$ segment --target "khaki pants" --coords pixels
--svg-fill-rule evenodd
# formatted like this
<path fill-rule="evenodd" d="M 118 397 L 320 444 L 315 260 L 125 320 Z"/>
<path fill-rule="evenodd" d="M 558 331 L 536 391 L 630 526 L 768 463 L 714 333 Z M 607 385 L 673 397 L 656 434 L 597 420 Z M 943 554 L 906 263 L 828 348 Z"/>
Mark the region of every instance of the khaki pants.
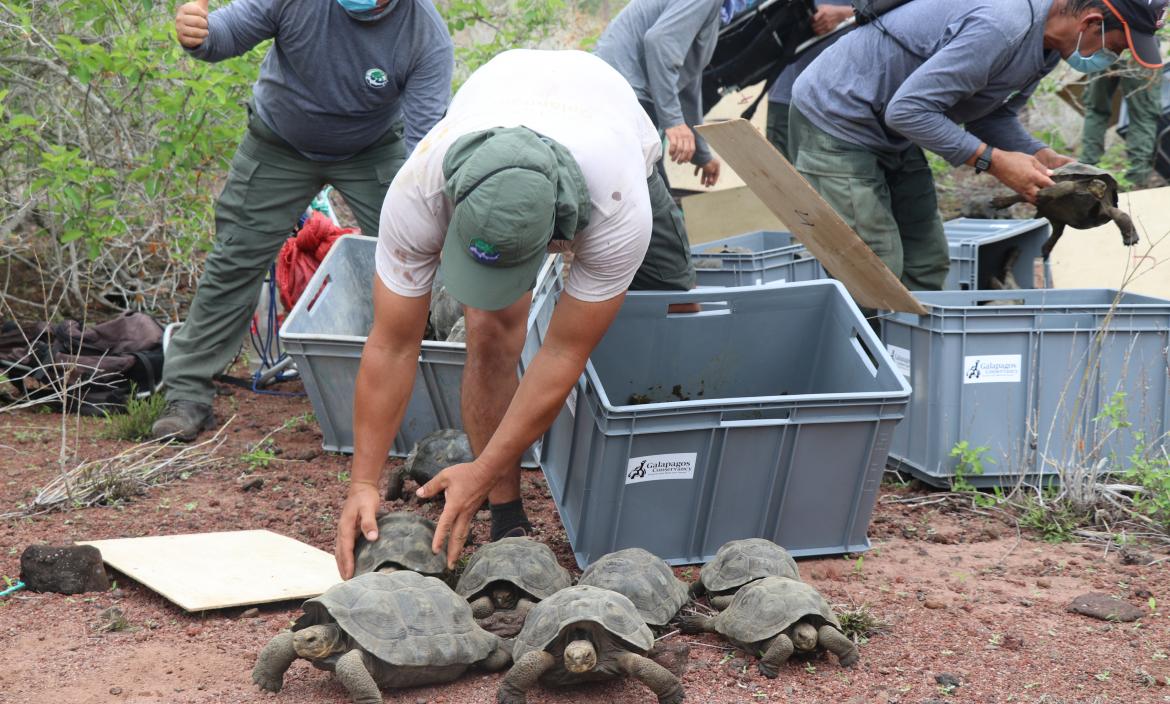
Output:
<path fill-rule="evenodd" d="M 796 168 L 905 285 L 912 290 L 941 290 L 949 268 L 949 250 L 938 209 L 934 180 L 924 154 L 917 146 L 895 153 L 879 153 L 834 137 L 815 126 L 793 106 L 789 121 L 789 148 L 796 151 Z"/>
<path fill-rule="evenodd" d="M 389 185 L 406 158 L 401 127 L 396 125 L 383 138 L 350 159 L 328 162 L 312 161 L 297 152 L 250 112 L 248 128 L 233 158 L 224 188 L 215 206 L 216 237 L 187 318 L 168 347 L 164 371 L 167 399 L 210 403 L 214 393 L 212 377 L 232 361 L 249 326 L 264 278 L 285 240 L 291 235 L 299 217 L 322 187 L 330 183 L 343 197 L 355 216 L 364 235 L 377 236 L 381 208 Z"/>
<path fill-rule="evenodd" d="M 1159 93 L 1161 84 L 1155 72 L 1141 67 L 1134 62 L 1119 62 L 1103 74 L 1092 79 L 1085 90 L 1083 98 L 1085 113 L 1082 141 L 1081 159 L 1084 163 L 1097 164 L 1104 154 L 1105 135 L 1111 115 L 1113 96 L 1119 89 L 1126 103 L 1128 118 L 1128 127 L 1126 135 L 1126 153 L 1129 163 L 1125 175 L 1133 188 L 1144 188 L 1153 168 L 1156 136 L 1159 114 Z"/>

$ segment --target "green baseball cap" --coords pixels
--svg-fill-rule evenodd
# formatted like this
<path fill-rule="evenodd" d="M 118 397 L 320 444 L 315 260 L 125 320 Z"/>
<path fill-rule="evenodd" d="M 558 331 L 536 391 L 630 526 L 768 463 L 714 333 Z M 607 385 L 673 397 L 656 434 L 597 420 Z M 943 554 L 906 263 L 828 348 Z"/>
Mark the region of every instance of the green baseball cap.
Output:
<path fill-rule="evenodd" d="M 454 207 L 441 254 L 441 277 L 448 291 L 462 304 L 486 310 L 498 310 L 512 304 L 533 287 L 552 238 L 569 239 L 587 225 L 590 207 L 588 190 L 577 163 L 565 147 L 526 128 L 496 128 L 464 135 L 453 143 L 444 159 L 445 190 Z"/>

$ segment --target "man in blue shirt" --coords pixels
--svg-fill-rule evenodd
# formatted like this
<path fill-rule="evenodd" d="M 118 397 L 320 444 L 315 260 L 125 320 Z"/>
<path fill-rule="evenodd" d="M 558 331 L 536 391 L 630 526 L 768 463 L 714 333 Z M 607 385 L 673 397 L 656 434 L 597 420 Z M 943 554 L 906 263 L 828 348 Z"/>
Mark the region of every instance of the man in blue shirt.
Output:
<path fill-rule="evenodd" d="M 154 437 L 188 441 L 212 426 L 213 375 L 230 364 L 251 320 L 265 273 L 311 199 L 327 183 L 343 195 L 365 235 L 377 235 L 380 210 L 390 183 L 414 145 L 441 119 L 449 98 L 454 48 L 443 20 L 427 0 L 237 0 L 209 14 L 208 0 L 197 0 L 180 6 L 176 20 L 177 40 L 193 58 L 215 62 L 244 54 L 264 40 L 275 39 L 262 63 L 249 108 L 248 127 L 236 153 L 215 209 L 216 239 L 185 322 L 168 349 L 164 373 L 168 405 L 152 430 Z"/>

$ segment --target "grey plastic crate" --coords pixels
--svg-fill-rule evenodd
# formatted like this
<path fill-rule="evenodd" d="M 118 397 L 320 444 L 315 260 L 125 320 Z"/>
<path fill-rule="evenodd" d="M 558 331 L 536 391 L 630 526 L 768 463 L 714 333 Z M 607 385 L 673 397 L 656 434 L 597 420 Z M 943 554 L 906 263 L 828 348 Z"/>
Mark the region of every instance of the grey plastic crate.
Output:
<path fill-rule="evenodd" d="M 628 547 L 643 547 L 673 564 L 704 563 L 729 539 L 769 537 L 799 556 L 867 550 L 867 529 L 882 476 L 894 424 L 901 418 L 910 390 L 839 281 L 824 280 L 775 286 L 630 293 L 545 438 L 541 463 L 577 561 L 583 568 L 605 553 Z M 669 303 L 701 302 L 700 313 L 668 314 Z M 633 394 L 645 394 L 654 402 L 631 406 Z"/>
<path fill-rule="evenodd" d="M 1049 288 L 1053 284 L 1049 262 L 1043 264 L 1043 281 L 1035 282 L 1034 263 L 1041 255 L 1041 249 L 1051 232 L 1051 226 L 1046 219 L 1016 220 L 960 218 L 944 223 L 944 231 L 949 242 L 950 266 L 943 290 L 990 290 L 990 279 L 1001 271 L 1005 257 L 1012 246 L 1018 246 L 1022 253 L 1013 268 L 1014 277 L 1021 288 Z"/>
<path fill-rule="evenodd" d="M 353 453 L 353 400 L 361 353 L 373 321 L 372 289 L 377 238 L 352 235 L 337 240 L 280 330 L 282 344 L 295 361 L 323 434 L 323 448 L 329 451 Z M 420 439 L 440 428 L 461 428 L 460 389 L 467 348 L 463 343 L 423 341 L 414 385 L 400 429 L 389 454 L 403 458 Z M 521 356 L 521 370 L 534 358 L 546 334 L 554 307 L 562 288 L 563 259 L 558 255 L 549 257 L 539 274 L 528 321 L 528 333 Z M 539 441 L 523 455 L 524 466 L 538 467 Z"/>
<path fill-rule="evenodd" d="M 896 429 L 890 452 L 891 466 L 904 469 L 932 485 L 947 487 L 955 475 L 958 460 L 949 454 L 961 440 L 973 447 L 987 446 L 982 476 L 964 476 L 977 487 L 1052 480 L 1059 467 L 1094 467 L 1105 458 L 1105 468 L 1114 468 L 1136 448 L 1134 431 L 1145 432 L 1146 444 L 1156 447 L 1164 442 L 1170 410 L 1170 376 L 1166 360 L 1170 337 L 1170 301 L 1109 290 L 1054 290 L 916 293 L 930 313 L 924 316 L 892 312 L 883 318 L 883 341 L 914 389 L 904 420 Z M 1110 422 L 1100 414 L 1116 393 L 1123 393 L 1130 428 L 1110 433 Z M 1020 305 L 979 305 L 1005 297 Z"/>
<path fill-rule="evenodd" d="M 769 283 L 806 281 L 828 278 L 822 266 L 788 231 L 755 231 L 694 246 L 691 251 L 697 274 L 697 286 L 748 286 Z M 717 250 L 726 247 L 746 247 L 751 253 L 722 253 Z"/>

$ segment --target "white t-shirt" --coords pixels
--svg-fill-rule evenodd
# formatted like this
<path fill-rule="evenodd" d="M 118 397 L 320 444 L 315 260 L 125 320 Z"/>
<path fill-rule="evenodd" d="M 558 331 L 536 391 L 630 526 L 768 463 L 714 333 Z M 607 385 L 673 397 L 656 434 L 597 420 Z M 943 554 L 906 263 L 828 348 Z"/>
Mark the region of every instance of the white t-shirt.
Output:
<path fill-rule="evenodd" d="M 390 186 L 381 213 L 375 266 L 381 281 L 394 292 L 411 298 L 429 293 L 453 208 L 444 191 L 443 160 L 451 144 L 462 135 L 496 127 L 525 126 L 563 145 L 574 156 L 587 182 L 592 206 L 588 225 L 570 240 L 550 243 L 550 251 L 572 251 L 574 256 L 565 290 L 579 300 L 598 303 L 625 292 L 644 258 L 651 236 L 651 210 L 646 181 L 662 152 L 658 134 L 625 79 L 601 59 L 580 51 L 511 50 L 500 54 L 472 74 L 453 99 L 446 116 L 419 143 Z"/>

